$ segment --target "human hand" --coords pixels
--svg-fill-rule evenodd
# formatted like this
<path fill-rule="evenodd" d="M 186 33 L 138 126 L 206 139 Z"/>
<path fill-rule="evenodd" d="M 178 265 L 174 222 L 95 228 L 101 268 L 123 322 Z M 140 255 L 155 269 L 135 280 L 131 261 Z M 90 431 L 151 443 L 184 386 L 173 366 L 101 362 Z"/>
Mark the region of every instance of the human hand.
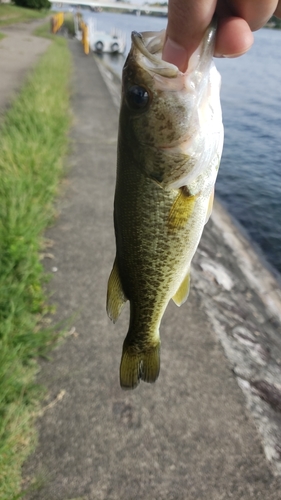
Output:
<path fill-rule="evenodd" d="M 281 0 L 169 0 L 168 11 L 168 22 L 166 34 L 167 38 L 163 50 L 163 59 L 178 66 L 181 71 L 185 71 L 188 65 L 188 60 L 199 44 L 207 27 L 216 12 L 218 23 L 215 51 L 215 57 L 237 57 L 247 52 L 254 42 L 252 32 L 264 26 L 273 14 L 281 18 Z"/>

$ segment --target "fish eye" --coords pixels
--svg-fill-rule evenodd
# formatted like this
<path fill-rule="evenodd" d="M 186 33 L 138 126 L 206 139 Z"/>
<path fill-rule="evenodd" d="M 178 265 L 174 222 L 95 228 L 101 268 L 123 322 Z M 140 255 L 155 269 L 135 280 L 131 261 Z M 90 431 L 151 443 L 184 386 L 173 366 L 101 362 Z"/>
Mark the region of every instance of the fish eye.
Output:
<path fill-rule="evenodd" d="M 135 110 L 140 110 L 145 108 L 149 102 L 149 94 L 147 90 L 143 87 L 138 85 L 133 85 L 127 90 L 126 95 L 126 99 L 130 107 Z"/>

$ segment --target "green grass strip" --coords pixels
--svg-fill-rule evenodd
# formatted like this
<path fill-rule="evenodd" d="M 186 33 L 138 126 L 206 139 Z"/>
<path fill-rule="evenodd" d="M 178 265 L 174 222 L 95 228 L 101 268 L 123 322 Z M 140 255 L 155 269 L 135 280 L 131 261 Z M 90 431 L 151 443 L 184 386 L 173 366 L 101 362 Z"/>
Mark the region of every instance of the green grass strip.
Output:
<path fill-rule="evenodd" d="M 74 22 L 74 18 L 72 13 L 66 13 L 68 12 L 64 13 L 64 26 L 67 30 L 69 35 L 74 37 L 75 35 L 75 29 Z"/>
<path fill-rule="evenodd" d="M 36 383 L 34 377 L 38 368 L 36 358 L 40 355 L 44 355 L 53 344 L 57 337 L 54 331 L 42 328 L 44 317 L 49 311 L 43 289 L 45 277 L 38 253 L 42 250 L 43 232 L 53 219 L 54 214 L 53 201 L 58 192 L 59 180 L 63 173 L 64 158 L 67 150 L 67 135 L 70 124 L 69 100 L 70 96 L 69 84 L 71 68 L 71 57 L 65 40 L 58 37 L 49 47 L 5 118 L 0 131 L 0 496 L 1 500 L 12 499 L 20 490 L 21 466 L 34 445 L 36 437 L 33 425 L 43 391 Z"/>
<path fill-rule="evenodd" d="M 21 22 L 26 22 L 46 17 L 51 12 L 48 10 L 43 10 L 29 9 L 17 6 L 10 4 L 0 4 L 0 26 L 4 26 Z"/>

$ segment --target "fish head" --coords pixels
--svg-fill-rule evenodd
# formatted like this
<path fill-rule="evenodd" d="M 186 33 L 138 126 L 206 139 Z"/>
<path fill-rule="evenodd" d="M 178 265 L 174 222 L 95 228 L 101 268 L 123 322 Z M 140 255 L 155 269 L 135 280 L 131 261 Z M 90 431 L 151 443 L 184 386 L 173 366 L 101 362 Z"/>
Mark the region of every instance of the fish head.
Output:
<path fill-rule="evenodd" d="M 174 65 L 162 60 L 162 52 L 165 39 L 165 31 L 155 32 L 132 33 L 132 45 L 123 69 L 122 88 L 122 100 L 120 114 L 119 140 L 121 144 L 126 143 L 134 160 L 142 171 L 164 188 L 176 188 L 181 187 L 196 178 L 206 167 L 206 162 L 211 162 L 216 155 L 218 165 L 221 153 L 223 132 L 219 94 L 220 86 L 220 76 L 216 69 L 212 60 L 216 28 L 212 24 L 208 29 L 200 46 L 190 59 L 187 71 L 183 73 Z"/>

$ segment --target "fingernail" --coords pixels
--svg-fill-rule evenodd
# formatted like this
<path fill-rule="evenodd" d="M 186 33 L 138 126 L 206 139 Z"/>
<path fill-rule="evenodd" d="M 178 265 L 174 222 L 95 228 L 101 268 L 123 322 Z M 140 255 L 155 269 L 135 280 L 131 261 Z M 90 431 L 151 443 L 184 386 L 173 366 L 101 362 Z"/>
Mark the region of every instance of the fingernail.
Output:
<path fill-rule="evenodd" d="M 225 55 L 219 54 L 215 54 L 215 57 L 218 58 L 237 58 L 243 55 L 247 52 L 248 48 L 247 50 L 240 53 L 227 55 L 226 53 Z"/>
<path fill-rule="evenodd" d="M 164 46 L 163 50 L 162 59 L 177 66 L 178 67 L 180 71 L 184 72 L 187 68 L 188 62 L 188 56 L 186 50 L 181 46 L 175 42 L 173 41 L 168 37 Z"/>

